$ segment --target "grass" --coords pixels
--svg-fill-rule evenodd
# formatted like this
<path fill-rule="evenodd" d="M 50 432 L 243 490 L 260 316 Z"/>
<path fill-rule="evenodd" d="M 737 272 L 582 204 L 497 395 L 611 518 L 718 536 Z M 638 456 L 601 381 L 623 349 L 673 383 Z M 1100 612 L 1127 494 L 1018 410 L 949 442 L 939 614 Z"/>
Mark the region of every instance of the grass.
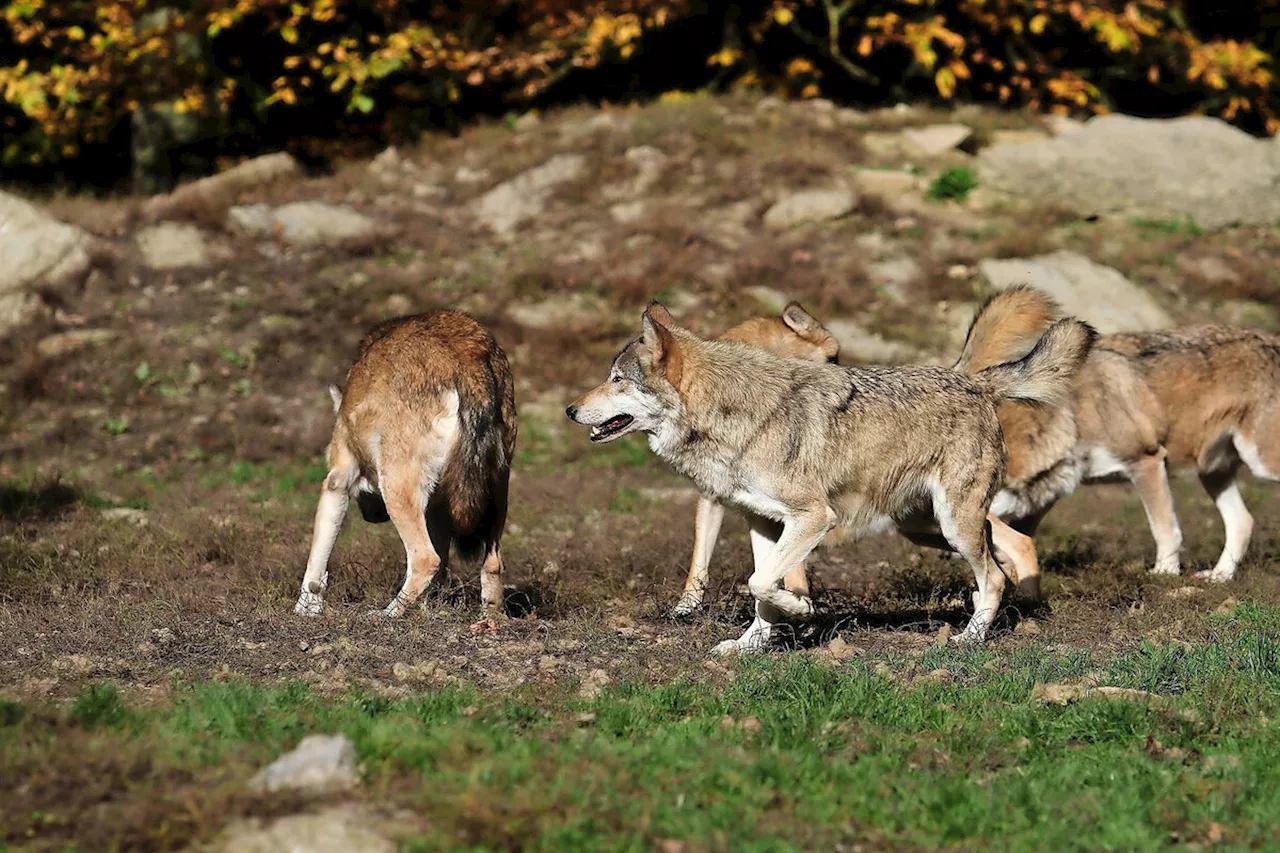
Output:
<path fill-rule="evenodd" d="M 952 166 L 944 170 L 929 186 L 927 192 L 928 199 L 935 202 L 948 200 L 963 201 L 978 185 L 977 175 L 972 168 L 965 166 Z"/>
<path fill-rule="evenodd" d="M 1054 653 L 1037 646 L 1005 653 L 936 648 L 917 660 L 870 657 L 833 665 L 796 653 L 740 662 L 728 686 L 688 679 L 665 685 L 615 684 L 590 701 L 572 698 L 572 685 L 520 695 L 489 696 L 466 684 L 390 699 L 360 691 L 323 700 L 298 684 L 205 683 L 180 687 L 165 707 L 129 707 L 111 686 L 89 685 L 66 710 L 6 702 L 0 707 L 0 762 L 13 770 L 0 781 L 0 795 L 13 805 L 0 824 L 0 839 L 50 850 L 87 840 L 78 834 L 90 821 L 71 795 L 43 778 L 61 763 L 50 757 L 74 743 L 90 765 L 124 755 L 196 781 L 225 765 L 245 775 L 311 732 L 344 732 L 359 751 L 366 798 L 407 808 L 423 820 L 406 850 L 540 850 L 760 850 L 833 849 L 856 842 L 877 849 L 1156 850 L 1175 842 L 1215 842 L 1235 850 L 1269 845 L 1280 800 L 1280 608 L 1243 604 L 1229 617 L 1215 617 L 1215 638 L 1197 645 L 1147 645 L 1100 662 L 1083 652 Z M 108 794 L 96 809 L 125 811 L 129 799 L 151 798 L 201 818 L 115 831 L 149 839 L 140 848 L 167 849 L 229 803 L 226 784 L 188 790 L 182 803 L 145 777 Z M 1041 704 L 1032 698 L 1033 686 L 1089 674 L 1107 684 L 1161 693 L 1152 702 L 1087 699 L 1063 706 Z M 110 849 L 119 839 L 97 838 L 92 847 Z"/>

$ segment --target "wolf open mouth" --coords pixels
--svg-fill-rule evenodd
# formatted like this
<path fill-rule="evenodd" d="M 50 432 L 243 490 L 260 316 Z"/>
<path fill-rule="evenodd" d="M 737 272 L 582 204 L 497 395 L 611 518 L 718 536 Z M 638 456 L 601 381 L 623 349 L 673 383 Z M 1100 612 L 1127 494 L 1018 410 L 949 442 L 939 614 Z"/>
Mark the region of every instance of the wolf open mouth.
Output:
<path fill-rule="evenodd" d="M 601 424 L 592 428 L 589 437 L 590 441 L 595 442 L 606 441 L 617 436 L 635 421 L 632 416 L 624 414 L 613 417 Z"/>

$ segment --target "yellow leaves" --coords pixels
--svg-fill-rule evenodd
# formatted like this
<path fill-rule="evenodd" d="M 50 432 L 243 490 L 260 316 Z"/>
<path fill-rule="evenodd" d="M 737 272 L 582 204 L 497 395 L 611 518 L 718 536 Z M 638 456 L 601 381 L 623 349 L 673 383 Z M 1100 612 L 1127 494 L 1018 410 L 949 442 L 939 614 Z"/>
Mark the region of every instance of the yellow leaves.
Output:
<path fill-rule="evenodd" d="M 804 99 L 809 99 L 817 97 L 820 93 L 820 87 L 815 83 L 810 83 L 803 87 L 800 93 L 800 97 Z"/>
<path fill-rule="evenodd" d="M 956 76 L 953 70 L 949 67 L 945 67 L 938 70 L 934 75 L 935 86 L 939 94 L 945 99 L 949 99 L 953 96 L 956 85 Z"/>
<path fill-rule="evenodd" d="M 296 44 L 298 40 L 298 33 L 296 27 L 289 24 L 287 24 L 281 27 L 281 36 L 284 41 L 290 44 Z"/>
<path fill-rule="evenodd" d="M 774 22 L 781 26 L 788 26 L 794 19 L 794 13 L 791 8 L 784 6 L 777 6 L 771 12 L 771 17 Z"/>
<path fill-rule="evenodd" d="M 706 63 L 709 66 L 730 67 L 737 63 L 742 54 L 740 50 L 728 47 L 724 47 L 709 57 Z"/>
<path fill-rule="evenodd" d="M 788 63 L 785 70 L 788 77 L 795 77 L 807 74 L 812 74 L 817 70 L 812 62 L 804 58 L 795 58 Z"/>
<path fill-rule="evenodd" d="M 78 42 L 85 40 L 86 34 L 83 28 L 79 26 L 72 26 L 67 28 L 66 33 L 69 40 Z"/>
<path fill-rule="evenodd" d="M 1049 20 L 1047 15 L 1042 13 L 1034 16 L 1028 23 L 1028 29 L 1032 34 L 1037 35 L 1043 34 L 1047 26 Z"/>

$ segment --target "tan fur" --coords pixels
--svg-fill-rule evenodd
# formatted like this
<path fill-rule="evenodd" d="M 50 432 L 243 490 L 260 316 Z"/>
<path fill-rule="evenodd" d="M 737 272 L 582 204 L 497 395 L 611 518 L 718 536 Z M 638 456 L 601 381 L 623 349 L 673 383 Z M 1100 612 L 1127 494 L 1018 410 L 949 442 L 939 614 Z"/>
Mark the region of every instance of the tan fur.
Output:
<path fill-rule="evenodd" d="M 1205 575 L 1214 580 L 1229 580 L 1246 549 L 1253 523 L 1234 482 L 1241 466 L 1268 480 L 1280 477 L 1280 438 L 1273 428 L 1280 423 L 1280 338 L 1251 330 L 1221 326 L 1197 326 L 1157 332 L 1114 334 L 1100 338 L 1078 376 L 1070 404 L 1062 409 L 1074 420 L 1075 440 L 1064 454 L 1060 449 L 1060 435 L 1046 442 L 1038 416 L 1006 418 L 1003 406 L 1000 417 L 1012 455 L 1008 491 L 1023 497 L 1017 510 L 1003 516 L 1025 530 L 1033 530 L 1044 513 L 1077 483 L 1125 478 L 1136 486 L 1157 545 L 1156 573 L 1178 572 L 1182 539 L 1168 483 L 1168 466 L 1194 467 L 1222 515 L 1228 540 L 1216 567 Z M 1043 328 L 1054 318 L 1023 291 L 990 300 L 976 347 L 991 358 L 1015 354 L 1030 329 Z M 1059 492 L 1033 495 L 1012 475 L 1021 453 L 1024 474 L 1053 467 L 1075 468 L 1074 482 L 1067 476 Z"/>
<path fill-rule="evenodd" d="M 763 348 L 784 356 L 818 362 L 836 361 L 840 349 L 834 337 L 798 303 L 794 301 L 785 306 L 779 317 L 759 317 L 746 320 L 721 334 L 718 339 L 724 341 L 735 341 Z M 701 606 L 708 581 L 708 567 L 723 516 L 723 509 L 712 499 L 701 495 L 696 513 L 694 547 L 689 570 L 682 594 L 671 612 L 673 616 L 686 616 Z M 801 562 L 784 578 L 784 588 L 802 596 L 808 596 L 809 589 L 805 563 Z M 843 539 L 846 534 L 845 528 L 837 527 L 830 531 L 824 541 L 834 543 Z"/>
<path fill-rule="evenodd" d="M 392 520 L 406 548 L 407 566 L 403 588 L 383 613 L 396 617 L 421 596 L 440 569 L 447 566 L 451 544 L 463 553 L 483 554 L 481 598 L 489 609 L 501 608 L 503 567 L 500 545 L 506 515 L 509 472 L 518 427 L 512 377 L 506 357 L 489 332 L 465 314 L 443 310 L 389 321 L 372 328 L 363 339 L 344 394 L 332 390 L 338 417 L 328 451 L 328 471 L 317 512 L 311 555 L 296 611 L 310 615 L 321 611 L 329 557 L 352 496 L 369 522 Z"/>
<path fill-rule="evenodd" d="M 569 418 L 592 427 L 592 441 L 610 441 L 637 429 L 649 435 L 651 448 L 715 500 L 742 507 L 764 522 L 751 526 L 757 564 L 748 584 L 757 601 L 756 620 L 741 638 L 720 645 L 718 651 L 755 650 L 768 641 L 774 623 L 784 616 L 805 616 L 813 612 L 809 600 L 779 587 L 783 579 L 838 522 L 858 536 L 895 526 L 904 532 L 926 528 L 932 517 L 948 543 L 968 560 L 978 582 L 974 616 L 958 642 L 981 641 L 999 606 L 1005 578 L 991 553 L 987 508 L 1004 479 L 1005 450 L 995 412 L 996 396 L 1054 399 L 1063 394 L 1052 382 L 1068 385 L 1074 378 L 1068 365 L 1079 365 L 1092 342 L 1093 332 L 1079 321 L 1062 320 L 1051 328 L 1027 357 L 1016 364 L 994 366 L 972 377 L 941 367 L 849 368 L 788 358 L 734 341 L 706 341 L 677 326 L 666 326 L 652 308 L 642 318 L 642 336 L 616 356 L 608 380 L 567 408 Z M 666 382 L 663 362 L 675 347 L 681 352 L 682 378 L 678 387 Z"/>

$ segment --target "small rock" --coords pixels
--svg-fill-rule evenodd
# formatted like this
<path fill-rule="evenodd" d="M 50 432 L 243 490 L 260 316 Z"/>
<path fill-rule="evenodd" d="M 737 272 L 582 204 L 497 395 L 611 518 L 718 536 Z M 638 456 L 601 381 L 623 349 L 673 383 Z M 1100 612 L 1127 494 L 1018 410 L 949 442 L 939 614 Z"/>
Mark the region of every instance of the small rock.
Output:
<path fill-rule="evenodd" d="M 1239 605 L 1239 600 L 1233 597 L 1229 597 L 1223 601 L 1214 611 L 1216 615 L 1229 616 L 1233 614 Z"/>
<path fill-rule="evenodd" d="M 398 681 L 410 683 L 433 681 L 440 673 L 440 665 L 435 661 L 422 661 L 415 664 L 404 662 L 395 662 L 392 666 L 392 674 Z"/>
<path fill-rule="evenodd" d="M 946 647 L 953 633 L 952 627 L 948 624 L 944 623 L 938 630 L 936 634 L 935 641 L 937 645 Z"/>
<path fill-rule="evenodd" d="M 229 208 L 227 218 L 227 229 L 233 232 L 256 237 L 270 236 L 274 221 L 272 210 L 270 206 L 264 203 L 257 204 L 236 206 Z"/>
<path fill-rule="evenodd" d="M 139 527 L 144 527 L 148 524 L 148 520 L 146 512 L 140 509 L 124 507 L 115 507 L 101 510 L 101 515 L 104 519 L 111 520 L 125 521 Z"/>
<path fill-rule="evenodd" d="M 267 314 L 258 319 L 259 324 L 264 330 L 271 331 L 294 331 L 298 329 L 302 326 L 302 321 L 297 318 L 279 314 Z"/>
<path fill-rule="evenodd" d="M 150 633 L 150 638 L 152 642 L 158 645 L 168 645 L 176 638 L 172 630 L 166 627 L 152 629 Z"/>
<path fill-rule="evenodd" d="M 294 750 L 282 756 L 258 773 L 249 784 L 254 791 L 274 792 L 284 790 L 295 790 L 310 793 L 317 793 L 353 787 L 358 781 L 356 770 L 357 754 L 351 741 L 344 736 L 310 735 L 302 740 Z"/>
<path fill-rule="evenodd" d="M 644 217 L 646 209 L 645 201 L 637 201 L 614 204 L 609 209 L 610 214 L 614 221 L 620 224 L 632 224 L 640 220 Z"/>
<path fill-rule="evenodd" d="M 315 201 L 298 201 L 276 208 L 273 215 L 273 226 L 278 224 L 285 240 L 293 244 L 311 246 L 351 240 L 368 239 L 378 232 L 377 223 L 368 217 L 348 208 Z"/>
<path fill-rule="evenodd" d="M 220 834 L 210 846 L 189 849 L 189 853 L 199 850 L 209 853 L 394 853 L 398 848 L 396 841 L 387 837 L 387 822 L 384 817 L 366 813 L 359 807 L 348 804 L 329 807 L 315 813 L 291 815 L 267 822 L 256 819 L 235 822 Z"/>
<path fill-rule="evenodd" d="M 521 224 L 539 215 L 543 210 L 555 187 L 579 177 L 586 170 L 586 160 L 581 154 L 559 154 L 539 166 L 522 173 L 490 190 L 472 204 L 472 213 L 481 224 L 498 234 L 508 234 Z"/>
<path fill-rule="evenodd" d="M 923 157 L 936 157 L 954 149 L 969 139 L 973 132 L 971 128 L 961 124 L 952 123 L 950 124 L 938 124 L 904 129 L 901 134 L 904 145 L 911 152 Z"/>
<path fill-rule="evenodd" d="M 580 725 L 589 725 L 595 721 L 597 717 L 596 713 L 592 712 L 581 712 L 575 716 L 575 722 Z"/>
<path fill-rule="evenodd" d="M 952 677 L 950 671 L 945 668 L 938 668 L 918 677 L 916 682 L 939 684 L 946 684 L 950 683 Z"/>
<path fill-rule="evenodd" d="M 402 169 L 405 163 L 395 146 L 390 146 L 369 162 L 368 169 L 372 172 L 385 175 L 397 173 Z"/>
<path fill-rule="evenodd" d="M 541 118 L 536 112 L 530 111 L 519 116 L 513 123 L 513 128 L 518 132 L 526 132 L 535 128 L 541 125 Z"/>
<path fill-rule="evenodd" d="M 1032 619 L 1024 619 L 1019 621 L 1014 631 L 1015 634 L 1024 635 L 1040 635 L 1040 628 L 1037 622 Z"/>
<path fill-rule="evenodd" d="M 957 264 L 950 266 L 947 270 L 947 277 L 952 280 L 965 280 L 969 278 L 973 275 L 973 271 L 971 267 L 963 264 Z"/>
<path fill-rule="evenodd" d="M 1176 266 L 1182 274 L 1199 280 L 1207 284 L 1220 286 L 1238 284 L 1241 276 L 1222 257 L 1214 255 L 1191 257 L 1179 255 L 1176 261 Z"/>
<path fill-rule="evenodd" d="M 871 283 L 884 289 L 886 295 L 896 302 L 905 302 L 908 296 L 908 288 L 919 281 L 923 276 L 923 272 L 915 260 L 909 257 L 898 257 L 868 264 L 866 270 Z"/>
<path fill-rule="evenodd" d="M 385 299 L 377 309 L 382 319 L 386 319 L 408 315 L 413 312 L 413 303 L 408 297 L 402 294 L 392 294 Z"/>
<path fill-rule="evenodd" d="M 746 288 L 744 292 L 758 303 L 762 309 L 771 313 L 779 314 L 791 300 L 786 294 L 771 288 L 757 285 Z"/>
<path fill-rule="evenodd" d="M 820 222 L 843 217 L 852 211 L 856 201 L 853 193 L 846 190 L 836 189 L 832 190 L 809 190 L 797 192 L 782 199 L 769 208 L 764 215 L 764 225 L 775 230 L 785 230 L 807 223 Z"/>
<path fill-rule="evenodd" d="M 145 229 L 137 234 L 136 241 L 144 265 L 153 270 L 164 271 L 208 265 L 211 260 L 209 248 L 202 230 L 191 224 L 172 222 L 166 222 Z"/>
<path fill-rule="evenodd" d="M 508 306 L 506 313 L 510 319 L 524 327 L 543 330 L 555 328 L 570 329 L 587 328 L 602 321 L 605 315 L 604 310 L 595 301 L 579 293 L 552 296 L 537 303 L 516 303 Z"/>
<path fill-rule="evenodd" d="M 861 653 L 860 649 L 848 643 L 840 637 L 836 637 L 819 651 L 818 655 L 823 658 L 838 662 L 855 657 Z"/>
<path fill-rule="evenodd" d="M 1064 705 L 1088 697 L 1099 697 L 1113 699 L 1138 700 L 1146 701 L 1161 698 L 1155 694 L 1136 689 L 1108 686 L 1096 687 L 1089 684 L 1073 684 L 1052 683 L 1035 685 L 1031 694 L 1031 699 L 1047 704 L 1057 704 Z"/>
<path fill-rule="evenodd" d="M 115 339 L 117 335 L 116 331 L 105 329 L 80 329 L 63 332 L 43 338 L 36 345 L 37 352 L 47 358 L 58 358 L 86 348 L 100 345 Z"/>
<path fill-rule="evenodd" d="M 884 197 L 900 196 L 918 191 L 920 187 L 920 178 L 909 172 L 884 169 L 857 169 L 853 175 L 853 181 L 858 191 L 863 194 Z"/>
<path fill-rule="evenodd" d="M 577 693 L 580 697 L 586 699 L 594 699 L 612 680 L 607 671 L 600 669 L 593 669 L 583 680 Z"/>
<path fill-rule="evenodd" d="M 1166 597 L 1173 599 L 1184 599 L 1198 596 L 1204 592 L 1201 588 L 1193 586 L 1185 586 L 1173 589 L 1167 592 Z"/>
<path fill-rule="evenodd" d="M 466 185 L 473 185 L 487 182 L 491 176 L 488 170 L 474 169 L 465 165 L 461 165 L 455 172 L 454 177 L 455 182 Z"/>

